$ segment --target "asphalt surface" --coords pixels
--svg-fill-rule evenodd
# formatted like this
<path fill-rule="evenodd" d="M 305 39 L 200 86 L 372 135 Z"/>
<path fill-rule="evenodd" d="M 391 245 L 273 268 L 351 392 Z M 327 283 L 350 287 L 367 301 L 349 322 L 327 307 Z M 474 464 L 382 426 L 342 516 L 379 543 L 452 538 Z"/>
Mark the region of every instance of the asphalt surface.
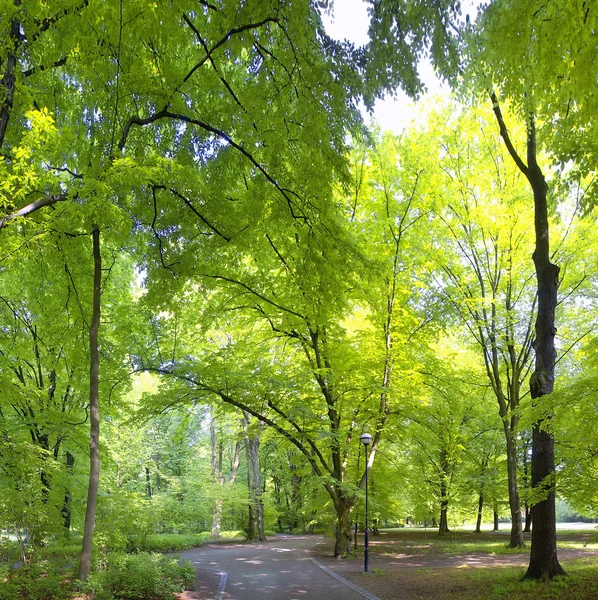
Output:
<path fill-rule="evenodd" d="M 285 536 L 281 535 L 271 539 L 267 542 L 255 544 L 213 545 L 190 550 L 180 553 L 180 557 L 189 559 L 197 569 L 199 585 L 197 589 L 202 600 L 363 600 L 377 600 L 375 597 L 333 573 L 309 555 L 308 551 L 322 539 L 316 536 Z"/>

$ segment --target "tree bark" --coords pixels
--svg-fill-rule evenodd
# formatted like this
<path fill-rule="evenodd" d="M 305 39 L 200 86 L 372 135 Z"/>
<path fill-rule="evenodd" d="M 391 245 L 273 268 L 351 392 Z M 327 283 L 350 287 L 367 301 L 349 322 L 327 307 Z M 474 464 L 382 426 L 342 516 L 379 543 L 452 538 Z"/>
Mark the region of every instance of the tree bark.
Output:
<path fill-rule="evenodd" d="M 67 533 L 70 532 L 71 520 L 71 512 L 72 498 L 69 486 L 67 485 L 63 502 L 63 506 L 61 512 L 63 519 L 63 524 L 65 529 Z M 71 453 L 67 451 L 66 454 L 66 462 L 67 472 L 70 477 L 74 466 L 75 458 Z"/>
<path fill-rule="evenodd" d="M 439 522 L 438 535 L 443 537 L 446 533 L 450 533 L 450 530 L 448 526 L 448 500 L 444 498 L 441 502 L 440 518 Z"/>
<path fill-rule="evenodd" d="M 6 68 L 1 81 L 2 95 L 3 97 L 0 106 L 0 152 L 4 143 L 7 128 L 11 110 L 13 105 L 16 77 L 15 71 L 17 66 L 17 60 L 16 51 L 20 41 L 20 29 L 21 25 L 16 15 L 11 22 L 8 43 L 8 55 L 6 61 Z M 15 7 L 21 6 L 21 0 L 14 0 Z"/>
<path fill-rule="evenodd" d="M 148 498 L 152 498 L 152 493 L 151 480 L 150 471 L 149 467 L 145 467 L 146 483 L 146 494 Z"/>
<path fill-rule="evenodd" d="M 223 471 L 223 445 L 221 441 L 218 445 L 218 451 L 216 448 L 216 436 L 214 418 L 212 417 L 210 424 L 211 452 L 211 464 L 212 476 L 214 483 L 219 485 L 222 489 L 226 485 L 232 487 L 235 482 L 240 462 L 240 442 L 236 442 L 233 458 L 231 473 L 227 484 L 226 478 Z M 221 530 L 223 500 L 221 494 L 216 500 L 213 513 L 211 532 L 212 537 L 218 537 Z"/>
<path fill-rule="evenodd" d="M 528 179 L 532 187 L 534 196 L 536 245 L 533 255 L 538 285 L 538 309 L 535 327 L 536 337 L 536 357 L 535 370 L 530 379 L 530 389 L 533 405 L 538 406 L 537 399 L 552 393 L 554 384 L 554 373 L 556 353 L 554 345 L 559 267 L 550 262 L 547 198 L 548 187 L 543 174 L 536 161 L 535 119 L 531 115 L 528 130 Z M 556 545 L 555 482 L 554 439 L 549 427 L 552 411 L 544 411 L 532 427 L 532 488 L 533 500 L 531 512 L 533 523 L 530 561 L 525 579 L 549 579 L 566 573 L 558 561 Z"/>
<path fill-rule="evenodd" d="M 525 522 L 524 533 L 530 533 L 531 531 L 532 520 L 531 515 L 531 511 L 529 506 L 527 502 L 525 504 Z"/>
<path fill-rule="evenodd" d="M 520 505 L 520 500 L 517 482 L 517 464 L 516 443 L 510 431 L 508 434 L 505 427 L 505 432 L 507 436 L 507 462 L 509 503 L 511 516 L 511 528 L 509 548 L 520 548 L 525 546 L 523 535 L 523 529 Z"/>
<path fill-rule="evenodd" d="M 351 526 L 351 514 L 353 507 L 353 501 L 345 496 L 339 495 L 334 503 L 337 516 L 337 523 L 334 556 L 338 559 L 344 557 L 349 556 L 351 552 L 351 541 L 352 537 Z M 342 492 L 339 489 L 339 494 Z"/>
<path fill-rule="evenodd" d="M 527 165 L 519 156 L 510 138 L 496 94 L 488 90 L 503 141 L 510 155 L 520 170 L 526 177 L 533 191 L 534 205 L 535 247 L 532 257 L 534 262 L 537 280 L 538 304 L 535 328 L 536 337 L 535 344 L 536 355 L 535 370 L 530 379 L 530 389 L 533 406 L 537 406 L 536 399 L 552 393 L 554 385 L 554 373 L 556 353 L 554 343 L 559 267 L 550 262 L 548 207 L 547 202 L 548 185 L 537 160 L 537 145 L 534 113 L 530 113 L 527 125 Z M 548 427 L 552 414 L 549 410 L 542 415 L 532 427 L 532 493 L 540 495 L 540 500 L 534 499 L 531 512 L 533 523 L 530 560 L 525 579 L 549 579 L 565 573 L 558 561 L 556 545 L 554 439 Z"/>
<path fill-rule="evenodd" d="M 264 518 L 264 507 L 262 497 L 261 472 L 259 466 L 259 458 L 260 436 L 258 432 L 250 435 L 248 428 L 251 417 L 248 412 L 244 412 L 243 425 L 245 432 L 244 437 L 248 470 L 249 509 L 248 532 L 248 541 L 258 540 L 263 541 L 267 540 L 265 533 Z"/>
<path fill-rule="evenodd" d="M 101 266 L 100 241 L 100 231 L 96 229 L 92 232 L 93 246 L 94 277 L 93 286 L 93 300 L 92 317 L 90 331 L 90 465 L 90 472 L 84 529 L 82 550 L 79 573 L 79 578 L 86 581 L 90 572 L 92 550 L 100 467 L 99 444 L 99 366 L 98 335 L 100 323 Z"/>
<path fill-rule="evenodd" d="M 493 520 L 494 522 L 493 527 L 493 531 L 499 531 L 499 523 L 498 506 L 496 501 L 495 499 L 493 506 Z"/>
<path fill-rule="evenodd" d="M 481 526 L 483 511 L 484 497 L 482 492 L 480 492 L 478 502 L 478 506 L 477 519 L 476 524 L 475 533 L 481 533 Z"/>

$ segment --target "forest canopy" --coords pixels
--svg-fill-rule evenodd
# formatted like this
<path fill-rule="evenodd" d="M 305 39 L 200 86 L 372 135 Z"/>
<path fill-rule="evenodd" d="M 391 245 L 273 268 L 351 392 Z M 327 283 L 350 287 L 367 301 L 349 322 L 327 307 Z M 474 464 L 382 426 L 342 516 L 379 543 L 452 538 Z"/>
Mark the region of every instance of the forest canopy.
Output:
<path fill-rule="evenodd" d="M 564 573 L 556 556 L 555 499 L 584 517 L 597 517 L 596 256 L 596 6 L 585 0 L 493 0 L 464 16 L 459 2 L 369 0 L 369 43 L 361 47 L 329 37 L 322 16 L 342 7 L 342 0 L 237 1 L 11 0 L 2 3 L 0 31 L 0 526 L 18 540 L 22 561 L 34 561 L 34 551 L 58 540 L 81 543 L 79 578 L 85 581 L 93 570 L 92 555 L 141 548 L 156 533 L 212 534 L 241 529 L 250 540 L 265 539 L 268 531 L 325 531 L 335 538 L 335 556 L 351 554 L 354 531 L 363 526 L 366 454 L 359 435 L 368 432 L 371 513 L 379 524 L 425 523 L 443 534 L 459 522 L 510 521 L 510 547 L 521 547 L 533 521 L 529 578 L 550 578 Z M 398 134 L 365 125 L 361 110 L 400 88 L 421 102 L 421 116 Z M 425 56 L 452 88 L 451 96 L 422 99 L 417 64 Z"/>

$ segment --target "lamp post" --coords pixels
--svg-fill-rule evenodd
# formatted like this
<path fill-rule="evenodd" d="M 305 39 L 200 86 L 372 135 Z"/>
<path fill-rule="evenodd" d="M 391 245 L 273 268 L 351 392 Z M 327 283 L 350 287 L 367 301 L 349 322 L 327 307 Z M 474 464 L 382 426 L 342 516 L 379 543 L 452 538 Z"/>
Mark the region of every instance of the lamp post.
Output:
<path fill-rule="evenodd" d="M 365 473 L 365 519 L 364 542 L 364 572 L 369 574 L 369 531 L 368 508 L 368 480 L 369 464 L 368 448 L 372 441 L 372 436 L 368 433 L 363 433 L 360 437 L 360 441 L 365 447 L 366 458 Z"/>

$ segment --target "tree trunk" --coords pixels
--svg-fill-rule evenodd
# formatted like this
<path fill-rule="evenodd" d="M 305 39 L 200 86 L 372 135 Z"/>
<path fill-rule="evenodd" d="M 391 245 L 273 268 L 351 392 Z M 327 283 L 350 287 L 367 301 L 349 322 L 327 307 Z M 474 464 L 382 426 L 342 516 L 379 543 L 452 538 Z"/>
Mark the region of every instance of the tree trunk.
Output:
<path fill-rule="evenodd" d="M 6 70 L 1 80 L 2 92 L 2 101 L 0 105 L 0 151 L 3 146 L 10 115 L 13 103 L 16 79 L 15 71 L 18 64 L 17 55 L 17 49 L 20 39 L 20 31 L 21 25 L 16 15 L 11 22 L 10 27 L 9 39 L 6 45 L 8 52 L 6 63 Z M 14 0 L 14 6 L 18 8 L 21 4 L 21 0 Z M 15 15 L 20 14 L 16 10 Z"/>
<path fill-rule="evenodd" d="M 482 493 L 481 491 L 479 495 L 478 506 L 477 519 L 476 524 L 475 533 L 481 533 L 481 526 L 483 511 L 484 498 Z"/>
<path fill-rule="evenodd" d="M 531 514 L 530 508 L 528 503 L 526 501 L 525 506 L 525 524 L 524 533 L 530 533 L 531 531 L 531 527 L 532 523 Z"/>
<path fill-rule="evenodd" d="M 536 160 L 535 122 L 532 116 L 528 129 L 528 177 L 534 193 L 536 243 L 533 255 L 538 285 L 538 312 L 535 326 L 536 338 L 536 357 L 535 370 L 530 379 L 530 391 L 533 404 L 537 405 L 536 399 L 553 392 L 556 353 L 554 343 L 559 267 L 550 262 L 547 199 L 548 186 Z M 558 560 L 556 545 L 555 485 L 554 438 L 548 426 L 552 415 L 549 411 L 540 415 L 532 427 L 532 488 L 533 500 L 531 512 L 534 526 L 531 535 L 532 541 L 529 566 L 525 579 L 549 579 L 565 573 Z"/>
<path fill-rule="evenodd" d="M 493 531 L 499 531 L 499 524 L 498 505 L 496 499 L 493 504 L 493 518 L 494 522 L 493 527 Z"/>
<path fill-rule="evenodd" d="M 449 496 L 448 498 L 449 483 L 451 479 L 451 471 L 452 469 L 448 457 L 448 453 L 443 449 L 440 454 L 440 465 L 441 469 L 440 480 L 440 517 L 438 535 L 442 536 L 450 532 L 448 525 L 448 516 Z"/>
<path fill-rule="evenodd" d="M 248 428 L 250 421 L 250 413 L 244 412 L 243 424 L 245 431 L 244 437 L 248 470 L 249 508 L 248 537 L 248 541 L 258 540 L 263 541 L 267 540 L 265 533 L 264 518 L 264 507 L 262 497 L 262 493 L 261 474 L 259 466 L 259 458 L 260 436 L 258 432 L 252 435 L 248 432 Z"/>
<path fill-rule="evenodd" d="M 511 516 L 511 528 L 509 548 L 520 548 L 525 547 L 523 532 L 519 493 L 517 483 L 517 462 L 516 445 L 511 430 L 508 434 L 505 430 L 507 437 L 507 460 L 508 482 L 509 504 Z"/>
<path fill-rule="evenodd" d="M 336 540 L 335 543 L 334 556 L 338 559 L 342 557 L 349 556 L 351 552 L 351 541 L 352 537 L 351 526 L 351 514 L 353 507 L 353 501 L 339 494 L 338 498 L 335 502 L 335 508 L 337 515 Z"/>
<path fill-rule="evenodd" d="M 152 493 L 151 482 L 150 471 L 149 467 L 145 467 L 146 483 L 146 493 L 148 498 L 152 498 Z"/>
<path fill-rule="evenodd" d="M 495 93 L 490 89 L 490 97 L 503 139 L 511 157 L 528 180 L 532 189 L 534 198 L 535 249 L 532 256 L 537 276 L 538 306 L 535 327 L 536 338 L 535 343 L 536 357 L 535 370 L 530 379 L 530 389 L 533 405 L 537 405 L 536 399 L 552 393 L 554 385 L 555 350 L 554 343 L 559 267 L 550 262 L 549 231 L 547 200 L 548 185 L 537 161 L 537 143 L 534 114 L 530 113 L 527 125 L 527 166 L 519 156 L 512 143 Z M 546 411 L 532 427 L 532 494 L 538 493 L 541 499 L 534 498 L 531 512 L 533 523 L 530 562 L 525 578 L 532 579 L 549 579 L 565 573 L 558 561 L 556 548 L 554 439 L 549 430 L 543 429 L 543 425 L 548 425 L 552 414 Z"/>
<path fill-rule="evenodd" d="M 99 444 L 99 366 L 98 335 L 100 323 L 101 266 L 100 241 L 100 231 L 96 229 L 92 232 L 93 246 L 94 275 L 93 288 L 93 300 L 92 317 L 89 337 L 90 341 L 90 472 L 84 529 L 82 550 L 79 573 L 79 578 L 86 581 L 90 572 L 92 550 L 100 467 Z"/>
<path fill-rule="evenodd" d="M 222 511 L 222 499 L 218 498 L 215 503 L 212 520 L 211 533 L 211 537 L 219 537 L 221 529 Z"/>
<path fill-rule="evenodd" d="M 491 531 L 498 531 L 498 504 L 495 499 L 494 504 L 493 508 L 492 506 L 492 511 L 494 514 L 494 526 Z"/>
<path fill-rule="evenodd" d="M 438 535 L 443 537 L 446 533 L 450 533 L 450 530 L 448 526 L 448 500 L 442 500 L 441 503 L 440 518 L 439 522 Z"/>
<path fill-rule="evenodd" d="M 525 522 L 524 533 L 531 533 L 531 517 L 529 501 L 530 481 L 529 480 L 529 467 L 528 469 L 529 461 L 528 456 L 531 445 L 531 441 L 527 435 L 525 435 L 523 443 L 523 459 L 522 463 L 523 469 L 523 483 L 525 492 L 526 492 L 524 505 L 525 513 Z"/>
<path fill-rule="evenodd" d="M 63 524 L 65 529 L 67 533 L 70 532 L 71 518 L 71 512 L 72 498 L 70 490 L 68 484 L 63 502 L 63 506 L 61 512 L 63 519 Z M 67 473 L 70 475 L 73 469 L 75 459 L 73 455 L 67 451 L 66 454 L 66 459 Z"/>
<path fill-rule="evenodd" d="M 214 419 L 212 415 L 210 422 L 211 456 L 211 469 L 213 482 L 219 485 L 221 489 L 218 494 L 224 493 L 224 485 L 231 487 L 234 485 L 238 471 L 240 460 L 240 442 L 238 441 L 235 446 L 230 477 L 227 483 L 223 470 L 223 443 L 221 442 L 217 445 Z M 212 522 L 211 535 L 215 537 L 219 536 L 221 529 L 223 501 L 222 495 L 219 495 L 215 503 Z"/>

